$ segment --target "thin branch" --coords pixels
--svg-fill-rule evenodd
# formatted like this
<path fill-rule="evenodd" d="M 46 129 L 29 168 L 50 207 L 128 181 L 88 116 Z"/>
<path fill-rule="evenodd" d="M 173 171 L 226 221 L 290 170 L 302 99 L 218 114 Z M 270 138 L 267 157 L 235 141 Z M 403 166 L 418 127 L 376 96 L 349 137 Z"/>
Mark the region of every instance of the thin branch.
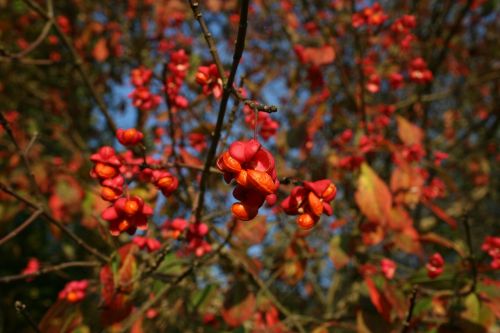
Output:
<path fill-rule="evenodd" d="M 417 285 L 415 285 L 412 290 L 409 308 L 402 328 L 401 333 L 408 333 L 410 328 L 412 318 L 415 306 L 418 292 L 419 289 Z"/>
<path fill-rule="evenodd" d="M 357 110 L 361 112 L 362 120 L 363 130 L 365 134 L 367 133 L 368 119 L 366 110 L 365 95 L 365 76 L 363 70 L 363 62 L 362 64 L 363 53 L 362 46 L 360 41 L 360 37 L 356 28 L 353 27 L 354 41 L 354 50 L 358 57 L 358 62 L 356 65 L 359 78 L 359 84 L 360 104 Z M 353 16 L 356 11 L 356 0 L 351 0 L 351 9 Z"/>
<path fill-rule="evenodd" d="M 132 326 L 146 311 L 157 303 L 162 298 L 169 293 L 169 291 L 177 285 L 188 276 L 193 272 L 194 268 L 198 265 L 197 262 L 195 262 L 181 274 L 171 283 L 164 286 L 155 294 L 155 296 L 144 303 L 131 315 L 121 324 L 121 332 L 127 332 Z"/>
<path fill-rule="evenodd" d="M 243 97 L 238 90 L 227 84 L 229 82 L 219 55 L 217 50 L 216 43 L 211 33 L 200 9 L 199 5 L 199 1 L 194 0 L 190 0 L 191 9 L 196 20 L 197 20 L 210 51 L 213 60 L 216 66 L 224 84 L 231 89 L 231 93 L 239 100 L 254 109 L 257 109 L 262 112 L 272 113 L 278 111 L 278 107 L 274 105 L 267 105 L 259 103 Z M 240 14 L 240 24 L 238 34 L 238 39 L 240 36 L 241 26 L 243 17 L 241 12 Z M 248 13 L 248 9 L 245 14 L 245 35 L 246 33 L 246 17 Z M 242 10 L 245 6 L 245 2 L 250 2 L 246 0 L 242 4 Z M 234 67 L 234 60 L 233 65 Z"/>
<path fill-rule="evenodd" d="M 175 134 L 175 127 L 174 114 L 173 114 L 168 93 L 167 85 L 168 65 L 166 62 L 163 66 L 162 78 L 162 82 L 164 86 L 164 93 L 165 101 L 167 108 L 168 121 L 169 125 L 168 127 L 171 140 L 172 151 L 172 155 L 175 162 L 178 162 L 177 145 Z M 181 185 L 185 192 L 185 195 L 189 205 L 192 204 L 192 199 L 189 190 L 188 182 L 182 173 L 179 164 L 175 163 L 175 166 Z"/>
<path fill-rule="evenodd" d="M 192 11 L 195 18 L 197 20 L 207 44 L 208 44 L 209 50 L 211 54 L 220 75 L 224 83 L 226 83 L 225 73 L 224 68 L 220 59 L 217 49 L 215 41 L 210 31 L 209 30 L 205 20 L 199 6 L 199 1 L 195 0 L 189 0 Z"/>
<path fill-rule="evenodd" d="M 50 214 L 41 207 L 35 203 L 26 198 L 9 187 L 5 184 L 0 182 L 0 189 L 6 193 L 16 198 L 22 202 L 26 204 L 31 208 L 35 210 L 43 210 L 42 216 L 50 223 L 54 225 L 59 229 L 77 244 L 89 253 L 96 257 L 98 259 L 103 262 L 107 262 L 111 259 L 103 254 L 93 247 L 88 244 L 71 230 L 62 223 L 56 219 Z"/>
<path fill-rule="evenodd" d="M 15 237 L 32 223 L 43 213 L 43 209 L 39 209 L 32 213 L 30 217 L 26 219 L 23 223 L 13 230 L 8 234 L 4 237 L 0 239 L 0 246 L 1 246 L 5 243 L 11 239 Z"/>
<path fill-rule="evenodd" d="M 10 55 L 11 58 L 16 59 L 23 58 L 37 48 L 46 38 L 49 33 L 53 23 L 52 21 L 47 21 L 44 26 L 40 34 L 35 41 L 26 48 L 20 52 L 15 54 Z"/>
<path fill-rule="evenodd" d="M 28 312 L 26 308 L 27 308 L 25 304 L 18 300 L 16 300 L 14 305 L 17 312 L 23 316 L 23 317 L 29 325 L 33 330 L 34 332 L 41 333 L 41 332 L 37 325 Z"/>
<path fill-rule="evenodd" d="M 449 47 L 452 39 L 458 31 L 462 22 L 466 15 L 469 11 L 473 3 L 473 0 L 468 0 L 460 12 L 457 16 L 452 26 L 444 40 L 443 46 L 439 48 L 439 54 L 429 65 L 430 70 L 434 72 L 438 66 L 442 63 L 448 53 L 452 49 Z"/>
<path fill-rule="evenodd" d="M 421 96 L 420 100 L 416 94 L 407 98 L 394 104 L 394 105 L 397 110 L 402 109 L 408 107 L 412 105 L 419 100 L 421 103 L 430 103 L 435 101 L 440 100 L 456 92 L 459 88 L 447 88 L 437 92 L 424 95 Z M 492 71 L 492 72 L 474 77 L 470 78 L 464 85 L 465 88 L 471 88 L 489 81 L 492 81 L 500 79 L 499 71 Z"/>
<path fill-rule="evenodd" d="M 95 89 L 91 81 L 89 76 L 85 71 L 83 67 L 84 62 L 73 46 L 71 39 L 64 33 L 56 22 L 51 9 L 52 7 L 52 0 L 48 0 L 48 4 L 49 10 L 47 11 L 43 10 L 37 3 L 32 0 L 23 0 L 27 5 L 48 21 L 50 21 L 54 27 L 57 34 L 70 53 L 72 60 L 86 87 L 89 91 L 92 97 L 96 103 L 100 111 L 106 120 L 108 126 L 112 133 L 116 133 L 117 127 L 109 111 L 104 102 Z"/>
<path fill-rule="evenodd" d="M 259 288 L 260 290 L 264 292 L 275 306 L 280 311 L 287 317 L 290 319 L 299 332 L 303 333 L 307 332 L 303 326 L 296 317 L 286 306 L 281 303 L 278 299 L 271 291 L 266 284 L 253 270 L 248 267 L 246 263 L 238 259 L 231 251 L 223 252 L 222 250 L 223 246 L 218 248 L 220 251 L 220 255 L 226 258 L 234 265 L 241 265 L 247 274 Z M 224 242 L 228 244 L 233 248 L 235 247 L 229 236 L 227 234 L 224 238 Z M 214 229 L 219 236 L 223 236 L 221 231 L 215 228 Z M 232 229 L 231 229 L 229 233 L 232 233 Z"/>
<path fill-rule="evenodd" d="M 8 276 L 0 277 L 0 283 L 8 283 L 20 280 L 24 280 L 40 276 L 49 273 L 60 271 L 68 268 L 79 267 L 97 267 L 101 265 L 99 262 L 83 261 L 77 261 L 73 262 L 69 262 L 57 265 L 42 268 L 35 272 L 27 274 L 20 274 Z"/>
<path fill-rule="evenodd" d="M 15 137 L 10 125 L 2 112 L 0 110 L 0 123 L 3 127 L 7 133 L 11 141 L 14 145 L 17 153 L 21 158 L 23 162 L 23 165 L 26 170 L 31 187 L 36 191 L 37 196 L 39 200 L 43 198 L 40 188 L 37 183 L 33 172 L 30 166 L 30 163 L 28 159 L 27 153 L 37 138 L 38 134 L 37 136 L 36 132 L 25 150 L 22 150 L 16 138 Z"/>
<path fill-rule="evenodd" d="M 48 59 L 43 59 L 23 58 L 18 58 L 20 59 L 10 57 L 0 56 L 0 62 L 17 63 L 19 63 L 29 65 L 33 65 L 48 66 L 56 64 L 57 63 L 52 60 Z"/>
<path fill-rule="evenodd" d="M 269 113 L 273 113 L 278 111 L 278 107 L 274 105 L 268 105 L 260 103 L 250 99 L 246 99 L 242 97 L 240 93 L 236 90 L 233 90 L 233 92 L 238 99 L 242 102 L 247 105 L 252 109 L 257 111 Z"/>
<path fill-rule="evenodd" d="M 200 188 L 197 199 L 193 208 L 195 221 L 199 221 L 203 208 L 207 183 L 210 171 L 217 148 L 217 146 L 221 136 L 221 132 L 228 101 L 232 90 L 233 90 L 233 85 L 238 66 L 244 50 L 247 25 L 247 23 L 249 0 L 243 0 L 241 5 L 240 20 L 235 49 L 233 57 L 233 61 L 228 79 L 224 84 L 224 87 L 216 124 L 215 128 L 212 134 L 211 144 L 208 151 L 203 170 L 200 183 Z M 190 1 L 194 13 L 201 25 L 204 21 L 198 7 L 194 5 L 199 3 L 197 2 Z M 206 31 L 203 31 L 208 43 L 208 41 L 214 41 L 206 35 Z M 224 70 L 219 69 L 220 76 Z"/>
<path fill-rule="evenodd" d="M 469 216 L 465 213 L 462 219 L 465 231 L 467 247 L 468 247 L 468 257 L 466 258 L 471 267 L 470 266 L 471 272 L 471 276 L 472 282 L 469 289 L 465 292 L 460 295 L 462 296 L 466 296 L 476 291 L 477 281 L 477 267 L 473 250 L 472 240 L 469 221 Z"/>
<path fill-rule="evenodd" d="M 241 262 L 241 265 L 244 269 L 247 274 L 259 288 L 259 289 L 265 293 L 270 300 L 276 307 L 279 311 L 283 313 L 286 317 L 290 319 L 299 332 L 304 333 L 306 332 L 305 328 L 302 325 L 297 319 L 293 313 L 284 305 L 280 302 L 276 296 L 272 293 L 263 280 L 248 267 L 245 263 Z M 226 256 L 231 262 L 236 263 L 239 261 L 230 251 Z"/>

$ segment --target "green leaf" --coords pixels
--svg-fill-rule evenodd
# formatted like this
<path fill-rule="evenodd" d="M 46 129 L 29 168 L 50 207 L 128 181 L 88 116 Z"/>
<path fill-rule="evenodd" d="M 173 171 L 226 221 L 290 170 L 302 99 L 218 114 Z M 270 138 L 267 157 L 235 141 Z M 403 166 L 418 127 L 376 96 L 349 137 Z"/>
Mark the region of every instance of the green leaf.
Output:
<path fill-rule="evenodd" d="M 193 296 L 191 300 L 192 310 L 195 310 L 202 306 L 204 302 L 208 299 L 208 296 L 216 290 L 215 286 L 211 284 L 212 285 L 207 285 L 203 290 L 199 291 L 196 292 Z"/>
<path fill-rule="evenodd" d="M 421 298 L 417 300 L 415 305 L 414 312 L 413 312 L 415 317 L 416 317 L 420 315 L 429 310 L 432 306 L 432 299 L 428 297 L 424 298 Z"/>

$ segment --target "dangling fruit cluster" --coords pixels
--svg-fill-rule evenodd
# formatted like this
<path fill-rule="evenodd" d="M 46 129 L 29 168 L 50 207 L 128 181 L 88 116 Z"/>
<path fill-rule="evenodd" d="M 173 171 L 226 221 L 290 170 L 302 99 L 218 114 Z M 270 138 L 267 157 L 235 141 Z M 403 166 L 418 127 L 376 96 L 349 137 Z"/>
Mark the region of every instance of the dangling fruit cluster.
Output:
<path fill-rule="evenodd" d="M 296 220 L 298 225 L 303 229 L 308 230 L 315 226 L 322 214 L 330 215 L 334 213 L 330 203 L 335 197 L 337 190 L 335 185 L 329 180 L 326 179 L 313 182 L 304 181 L 303 186 L 296 186 L 288 197 L 283 200 L 281 206 L 286 213 L 290 215 L 298 215 Z"/>
<path fill-rule="evenodd" d="M 137 229 L 143 230 L 147 229 L 147 218 L 153 214 L 153 210 L 140 196 L 127 194 L 127 179 L 135 178 L 155 185 L 166 197 L 178 188 L 178 179 L 166 170 L 154 170 L 148 167 L 140 169 L 139 165 L 151 159 L 134 159 L 134 153 L 130 150 L 122 154 L 117 154 L 111 146 L 104 146 L 99 149 L 97 153 L 93 154 L 90 158 L 94 165 L 90 173 L 91 177 L 98 179 L 101 185 L 101 198 L 112 204 L 102 212 L 101 217 L 109 223 L 109 230 L 112 235 L 117 236 L 123 232 L 134 234 Z M 116 136 L 119 142 L 126 147 L 132 147 L 141 143 L 144 137 L 142 132 L 132 129 L 117 129 Z"/>
<path fill-rule="evenodd" d="M 217 160 L 217 166 L 224 174 L 224 179 L 228 183 L 234 179 L 237 185 L 232 194 L 239 202 L 233 204 L 231 209 L 234 216 L 241 220 L 245 221 L 253 219 L 258 213 L 259 208 L 263 205 L 264 200 L 273 205 L 276 201 L 276 192 L 279 186 L 279 182 L 277 178 L 274 159 L 270 152 L 263 147 L 257 140 L 252 139 L 248 141 L 236 141 L 230 146 L 228 151 L 224 152 Z"/>

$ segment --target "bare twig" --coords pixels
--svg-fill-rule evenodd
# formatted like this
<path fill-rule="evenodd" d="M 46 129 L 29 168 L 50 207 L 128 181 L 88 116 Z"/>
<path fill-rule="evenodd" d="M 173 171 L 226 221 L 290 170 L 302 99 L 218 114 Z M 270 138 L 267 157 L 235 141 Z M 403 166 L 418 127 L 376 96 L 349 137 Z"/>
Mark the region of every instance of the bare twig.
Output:
<path fill-rule="evenodd" d="M 111 259 L 93 247 L 88 244 L 71 230 L 62 223 L 54 218 L 54 217 L 37 204 L 26 198 L 9 187 L 5 184 L 0 182 L 0 189 L 6 193 L 16 198 L 27 205 L 31 208 L 37 211 L 42 209 L 43 213 L 40 215 L 43 217 L 50 223 L 54 225 L 78 245 L 101 261 L 107 262 Z"/>
<path fill-rule="evenodd" d="M 22 231 L 30 225 L 43 213 L 43 209 L 39 209 L 32 213 L 30 217 L 26 219 L 23 223 L 13 230 L 8 234 L 4 237 L 0 239 L 0 246 L 1 246 L 5 243 L 11 239 L 15 237 Z"/>
<path fill-rule="evenodd" d="M 303 333 L 307 332 L 303 326 L 297 318 L 298 316 L 294 315 L 288 308 L 281 303 L 278 299 L 271 291 L 266 284 L 253 270 L 248 267 L 246 263 L 240 260 L 230 251 L 223 252 L 220 246 L 220 255 L 226 258 L 234 265 L 238 265 L 242 266 L 246 273 L 253 281 L 257 285 L 261 291 L 265 293 L 278 310 L 282 312 L 286 317 L 288 317 L 299 332 Z M 223 242 L 229 244 L 234 249 L 234 245 L 230 238 L 227 234 L 224 238 L 226 240 Z M 222 233 L 218 229 L 214 228 L 214 229 L 221 237 Z"/>
<path fill-rule="evenodd" d="M 17 63 L 25 64 L 27 65 L 31 65 L 48 66 L 56 64 L 57 63 L 52 60 L 48 59 L 41 59 L 25 58 L 25 57 L 17 59 L 17 58 L 6 57 L 4 56 L 0 56 L 0 62 Z"/>
<path fill-rule="evenodd" d="M 192 204 L 192 199 L 189 192 L 189 188 L 188 183 L 186 179 L 182 173 L 180 167 L 177 163 L 179 160 L 177 152 L 177 146 L 175 134 L 175 126 L 174 115 L 170 103 L 170 99 L 168 93 L 167 84 L 168 66 L 166 62 L 163 66 L 163 70 L 162 81 L 164 85 L 164 93 L 165 101 L 167 108 L 168 121 L 169 125 L 168 127 L 171 140 L 172 151 L 172 155 L 175 163 L 174 163 L 181 185 L 185 192 L 186 199 L 188 200 L 188 204 Z"/>
<path fill-rule="evenodd" d="M 278 106 L 262 104 L 243 97 L 238 90 L 233 88 L 232 85 L 228 85 L 228 79 L 224 70 L 224 68 L 217 50 L 216 43 L 207 25 L 199 6 L 199 2 L 195 0 L 190 0 L 191 9 L 195 18 L 199 24 L 215 64 L 224 84 L 230 89 L 233 95 L 242 102 L 248 105 L 253 109 L 256 109 L 262 112 L 272 113 L 278 111 Z M 238 32 L 238 38 L 240 38 L 241 26 L 243 17 L 240 12 L 240 24 Z M 245 18 L 245 35 L 246 33 L 246 17 L 248 13 L 246 9 Z M 244 4 L 249 1 L 243 1 L 242 5 L 242 9 L 244 8 Z M 238 46 L 238 39 L 237 41 L 237 48 Z M 235 54 L 236 56 L 236 49 Z"/>
<path fill-rule="evenodd" d="M 42 8 L 33 0 L 23 0 L 27 5 L 48 21 L 51 22 L 54 27 L 57 34 L 69 52 L 72 58 L 72 60 L 86 87 L 89 91 L 91 95 L 105 119 L 109 128 L 113 134 L 117 131 L 117 127 L 107 107 L 102 99 L 95 89 L 91 81 L 89 76 L 83 68 L 83 61 L 82 59 L 73 46 L 71 39 L 64 33 L 56 22 L 52 10 L 52 0 L 47 0 L 49 10 L 46 11 Z"/>
<path fill-rule="evenodd" d="M 401 333 L 408 333 L 410 328 L 412 318 L 415 305 L 416 305 L 416 301 L 418 292 L 419 289 L 417 285 L 413 286 L 413 287 L 410 299 L 410 303 L 409 308 L 407 312 L 406 318 L 403 324 L 402 328 Z"/>
<path fill-rule="evenodd" d="M 14 54 L 10 55 L 11 58 L 18 59 L 23 58 L 38 47 L 45 39 L 49 33 L 52 26 L 53 21 L 47 21 L 44 26 L 40 34 L 35 41 L 23 50 L 21 52 Z"/>
<path fill-rule="evenodd" d="M 61 264 L 42 268 L 35 272 L 27 274 L 20 274 L 8 276 L 0 277 L 0 283 L 8 283 L 20 280 L 28 279 L 40 276 L 45 274 L 63 270 L 68 268 L 79 267 L 97 267 L 101 265 L 99 262 L 83 261 L 77 261 L 73 262 L 68 262 Z"/>
<path fill-rule="evenodd" d="M 21 148 L 15 137 L 10 125 L 2 112 L 0 112 L 0 123 L 4 128 L 11 141 L 14 145 L 17 152 L 21 158 L 23 162 L 23 166 L 25 167 L 31 187 L 35 190 L 37 195 L 37 199 L 41 200 L 43 196 L 35 178 L 34 173 L 30 166 L 30 163 L 28 158 L 27 153 L 37 138 L 38 135 L 35 132 L 35 134 L 28 145 L 25 150 L 21 149 Z"/>
<path fill-rule="evenodd" d="M 471 272 L 471 277 L 472 281 L 469 289 L 465 292 L 460 295 L 462 296 L 466 296 L 476 291 L 477 281 L 477 267 L 473 250 L 472 240 L 469 221 L 469 216 L 465 213 L 462 219 L 465 231 L 467 247 L 468 247 L 468 257 L 466 258 L 470 266 Z"/>
<path fill-rule="evenodd" d="M 29 325 L 33 330 L 35 332 L 41 333 L 41 332 L 37 325 L 29 314 L 26 308 L 27 308 L 25 304 L 18 300 L 16 300 L 14 305 L 17 312 L 23 316 L 23 317 Z"/>
<path fill-rule="evenodd" d="M 191 9 L 195 18 L 198 22 L 202 31 L 204 37 L 209 48 L 209 50 L 215 63 L 219 73 L 223 79 L 223 82 L 226 83 L 224 68 L 220 59 L 217 49 L 215 41 L 212 36 L 204 19 L 197 0 L 190 0 Z"/>
<path fill-rule="evenodd" d="M 206 187 L 210 171 L 220 138 L 225 114 L 227 108 L 227 104 L 232 90 L 234 81 L 238 66 L 244 50 L 247 24 L 249 0 L 243 0 L 241 5 L 240 20 L 235 49 L 233 57 L 233 61 L 228 79 L 224 83 L 224 88 L 215 128 L 212 134 L 211 144 L 208 151 L 203 170 L 200 183 L 200 188 L 197 199 L 193 207 L 194 217 L 195 221 L 199 221 L 203 209 Z M 202 27 L 204 22 L 200 13 L 197 1 L 190 1 L 195 16 Z M 208 29 L 204 29 L 204 35 L 211 49 L 213 40 L 209 34 Z M 219 69 L 221 77 L 224 69 Z M 219 61 L 218 65 L 222 66 Z"/>
<path fill-rule="evenodd" d="M 199 263 L 195 262 L 181 274 L 170 284 L 166 284 L 156 293 L 154 297 L 150 299 L 146 302 L 142 304 L 140 308 L 139 308 L 122 323 L 121 328 L 121 332 L 127 332 L 132 326 L 147 310 L 153 306 L 160 300 L 169 293 L 169 291 L 177 285 L 188 276 L 192 273 L 194 269 Z"/>
<path fill-rule="evenodd" d="M 286 317 L 290 319 L 299 332 L 305 333 L 306 331 L 302 324 L 298 321 L 295 315 L 285 306 L 280 302 L 276 296 L 272 293 L 263 280 L 248 267 L 245 263 L 241 262 L 241 265 L 244 269 L 247 274 L 254 282 L 258 286 L 261 291 L 265 293 L 278 310 L 283 313 Z M 229 251 L 227 256 L 234 264 L 240 261 Z"/>
<path fill-rule="evenodd" d="M 249 99 L 245 99 L 235 90 L 233 90 L 233 91 L 237 98 L 252 109 L 257 111 L 269 113 L 273 113 L 278 111 L 278 107 L 274 105 L 268 105 L 259 103 L 255 101 Z"/>

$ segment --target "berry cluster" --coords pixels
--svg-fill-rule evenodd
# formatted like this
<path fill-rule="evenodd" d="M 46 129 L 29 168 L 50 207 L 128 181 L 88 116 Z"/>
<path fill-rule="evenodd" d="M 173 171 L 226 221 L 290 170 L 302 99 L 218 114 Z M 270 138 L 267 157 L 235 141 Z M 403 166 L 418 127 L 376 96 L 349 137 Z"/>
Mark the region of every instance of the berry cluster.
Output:
<path fill-rule="evenodd" d="M 32 257 L 29 260 L 26 267 L 22 270 L 21 274 L 27 275 L 37 273 L 40 269 L 41 264 L 37 258 Z M 29 282 L 33 280 L 33 278 L 28 278 L 25 280 Z"/>
<path fill-rule="evenodd" d="M 184 96 L 180 95 L 180 90 L 185 78 L 186 78 L 189 67 L 189 58 L 184 49 L 180 49 L 180 50 L 172 52 L 170 55 L 170 61 L 168 64 L 168 75 L 165 79 L 166 81 L 164 89 L 168 98 L 168 103 L 170 107 L 174 110 L 178 108 L 183 109 L 187 108 L 188 104 L 188 100 Z"/>
<path fill-rule="evenodd" d="M 274 204 L 276 200 L 276 192 L 279 186 L 279 182 L 277 178 L 274 159 L 270 152 L 263 147 L 257 140 L 252 139 L 248 141 L 237 141 L 232 144 L 229 149 L 220 156 L 217 161 L 217 166 L 224 174 L 224 179 L 228 183 L 235 178 L 237 185 L 233 192 L 233 196 L 240 201 L 232 205 L 232 212 L 238 219 L 246 221 L 252 219 L 258 214 L 258 210 L 266 200 L 270 204 Z"/>
<path fill-rule="evenodd" d="M 143 67 L 139 67 L 131 71 L 131 81 L 135 88 L 129 96 L 133 100 L 132 105 L 142 111 L 146 111 L 154 109 L 160 104 L 161 100 L 160 96 L 152 93 L 149 88 L 149 83 L 153 75 L 152 71 Z"/>
<path fill-rule="evenodd" d="M 433 80 L 433 76 L 432 72 L 428 69 L 427 64 L 423 58 L 419 57 L 414 59 L 410 62 L 409 73 L 410 80 L 418 84 L 427 84 Z"/>
<path fill-rule="evenodd" d="M 429 259 L 427 264 L 426 265 L 427 273 L 430 278 L 433 279 L 442 274 L 444 269 L 444 265 L 445 263 L 443 258 L 440 253 L 434 253 Z"/>
<path fill-rule="evenodd" d="M 88 280 L 79 280 L 77 281 L 71 281 L 65 285 L 65 287 L 59 292 L 58 297 L 59 299 L 67 301 L 71 303 L 75 303 L 79 302 L 85 298 L 85 294 L 87 287 L 88 289 L 89 284 Z"/>
<path fill-rule="evenodd" d="M 313 182 L 304 181 L 303 186 L 296 186 L 288 197 L 283 200 L 281 206 L 286 213 L 290 215 L 299 215 L 296 220 L 298 225 L 303 229 L 308 230 L 315 226 L 318 221 L 321 214 L 324 213 L 327 215 L 333 214 L 333 210 L 329 202 L 335 198 L 337 190 L 335 185 L 329 180 L 326 179 Z"/>
<path fill-rule="evenodd" d="M 189 253 L 193 253 L 195 256 L 200 257 L 207 253 L 208 253 L 212 250 L 211 246 L 208 242 L 204 240 L 205 235 L 207 235 L 209 231 L 207 224 L 198 222 L 189 225 L 188 230 L 186 236 L 187 243 L 186 252 Z"/>
<path fill-rule="evenodd" d="M 370 7 L 365 7 L 362 11 L 354 13 L 352 16 L 352 27 L 357 28 L 367 25 L 376 27 L 381 25 L 388 19 L 388 15 L 384 12 L 382 7 L 381 7 L 380 3 L 376 2 Z"/>
<path fill-rule="evenodd" d="M 500 269 L 500 237 L 487 236 L 484 242 L 481 247 L 482 250 L 488 253 L 489 256 L 491 256 L 492 260 L 490 264 L 490 267 L 495 270 Z"/>
<path fill-rule="evenodd" d="M 172 220 L 166 220 L 162 226 L 161 230 L 161 234 L 164 239 L 170 238 L 177 239 L 188 226 L 188 221 L 182 218 L 176 218 Z"/>
<path fill-rule="evenodd" d="M 412 15 L 403 15 L 403 16 L 395 20 L 392 24 L 390 28 L 394 33 L 401 34 L 407 34 L 411 32 L 409 31 L 413 29 L 417 26 L 416 17 Z"/>
<path fill-rule="evenodd" d="M 160 249 L 161 248 L 161 244 L 158 240 L 154 238 L 150 238 L 146 237 L 137 236 L 133 238 L 132 242 L 137 245 L 140 249 L 145 249 L 149 252 L 153 252 Z"/>
<path fill-rule="evenodd" d="M 104 146 L 99 149 L 97 153 L 93 154 L 90 159 L 94 164 L 90 173 L 92 177 L 98 179 L 101 185 L 101 199 L 113 203 L 102 212 L 101 217 L 109 223 L 110 234 L 116 236 L 123 232 L 134 234 L 137 229 L 143 230 L 147 229 L 147 219 L 153 214 L 153 210 L 140 196 L 127 194 L 127 184 L 125 180 L 135 178 L 154 184 L 165 196 L 169 196 L 178 186 L 178 179 L 165 170 L 153 170 L 149 168 L 140 169 L 139 164 L 141 160 L 134 159 L 132 150 L 127 151 L 119 156 L 111 146 Z M 116 135 L 119 142 L 125 146 L 130 147 L 138 145 L 143 139 L 143 133 L 133 129 L 118 129 Z"/>
<path fill-rule="evenodd" d="M 195 77 L 196 82 L 202 86 L 203 93 L 207 96 L 213 94 L 215 98 L 219 99 L 222 95 L 223 87 L 223 82 L 221 77 L 215 64 L 212 64 L 208 66 L 200 66 L 197 73 Z"/>
<path fill-rule="evenodd" d="M 394 276 L 397 268 L 397 264 L 392 260 L 387 258 L 383 258 L 380 263 L 381 269 L 382 274 L 389 280 L 393 279 Z"/>
<path fill-rule="evenodd" d="M 149 205 L 145 204 L 142 198 L 135 196 L 122 197 L 117 200 L 102 212 L 101 217 L 109 223 L 109 228 L 110 232 L 113 236 L 117 236 L 122 232 L 126 232 L 132 235 L 135 233 L 136 229 L 143 230 L 147 230 L 147 218 L 153 214 L 153 210 Z"/>
<path fill-rule="evenodd" d="M 255 125 L 258 127 L 260 136 L 265 140 L 267 140 L 276 134 L 279 127 L 279 123 L 273 120 L 269 114 L 269 113 L 259 111 L 256 113 L 250 106 L 246 105 L 243 108 L 243 112 L 245 116 L 244 120 L 248 127 L 255 129 Z"/>

